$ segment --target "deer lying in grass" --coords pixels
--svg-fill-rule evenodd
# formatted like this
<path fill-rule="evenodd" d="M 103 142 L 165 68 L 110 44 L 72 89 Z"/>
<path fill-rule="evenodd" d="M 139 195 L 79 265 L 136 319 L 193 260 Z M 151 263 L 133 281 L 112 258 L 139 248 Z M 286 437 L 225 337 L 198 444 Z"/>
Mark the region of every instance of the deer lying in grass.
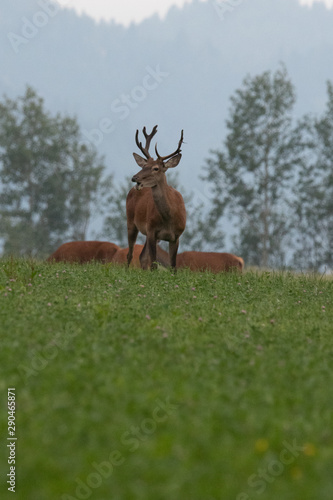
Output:
<path fill-rule="evenodd" d="M 112 261 L 112 258 L 119 248 L 119 246 L 109 242 L 93 241 L 73 241 L 61 245 L 47 260 L 50 262 L 58 262 L 62 261 L 69 262 L 85 263 L 94 260 L 99 261 L 104 263 Z"/>
<path fill-rule="evenodd" d="M 129 249 L 128 247 L 126 248 L 119 248 L 116 252 L 113 257 L 112 262 L 116 264 L 127 264 L 127 257 Z M 133 249 L 133 257 L 131 262 L 131 266 L 133 267 L 140 268 L 140 262 L 139 258 L 142 251 L 144 247 L 144 245 L 140 245 L 136 244 Z"/>
<path fill-rule="evenodd" d="M 151 157 L 149 151 L 150 143 L 157 130 L 157 124 L 149 135 L 144 126 L 143 131 L 146 141 L 144 148 L 138 138 L 139 131 L 136 132 L 136 143 L 145 158 L 133 153 L 134 158 L 142 170 L 133 176 L 132 180 L 137 185 L 129 191 L 126 202 L 127 222 L 129 251 L 127 258 L 128 265 L 130 265 L 133 255 L 133 249 L 139 231 L 146 236 L 146 241 L 140 256 L 140 264 L 143 269 L 156 269 L 156 246 L 158 240 L 164 240 L 169 242 L 169 256 L 171 268 L 176 268 L 176 259 L 179 243 L 179 238 L 185 229 L 186 221 L 186 212 L 182 195 L 176 190 L 167 184 L 165 173 L 170 168 L 174 168 L 179 164 L 181 157 L 180 151 L 183 140 L 183 131 L 176 151 L 164 157 L 160 156 L 155 145 L 157 160 Z"/>
<path fill-rule="evenodd" d="M 129 247 L 123 249 L 119 248 L 116 252 L 113 257 L 112 262 L 118 264 L 127 264 L 127 256 L 129 251 Z M 140 256 L 143 250 L 144 245 L 135 244 L 133 248 L 133 253 L 132 260 L 130 265 L 133 267 L 140 268 Z M 163 250 L 157 245 L 156 256 L 156 262 L 161 263 L 165 267 L 167 267 L 169 258 L 168 253 Z"/>
<path fill-rule="evenodd" d="M 193 271 L 203 271 L 207 270 L 215 273 L 232 271 L 234 270 L 242 272 L 244 267 L 244 262 L 242 258 L 229 253 L 208 252 L 188 251 L 178 254 L 177 259 L 177 266 L 180 268 L 188 268 Z"/>

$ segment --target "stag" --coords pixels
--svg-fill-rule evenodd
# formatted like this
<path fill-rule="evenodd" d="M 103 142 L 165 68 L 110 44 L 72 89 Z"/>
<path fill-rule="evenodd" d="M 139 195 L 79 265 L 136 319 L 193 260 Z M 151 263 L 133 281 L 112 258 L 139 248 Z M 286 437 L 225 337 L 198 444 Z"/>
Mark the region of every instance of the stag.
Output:
<path fill-rule="evenodd" d="M 128 193 L 126 203 L 128 238 L 129 251 L 127 258 L 128 265 L 130 265 L 133 254 L 133 248 L 139 231 L 146 236 L 146 241 L 140 256 L 140 264 L 143 269 L 156 268 L 156 247 L 159 240 L 169 241 L 169 258 L 171 267 L 176 270 L 176 260 L 179 243 L 179 238 L 185 229 L 186 221 L 186 212 L 183 197 L 178 191 L 168 185 L 165 173 L 170 168 L 174 168 L 179 164 L 181 157 L 181 146 L 183 142 L 183 129 L 181 133 L 181 137 L 176 151 L 166 156 L 160 156 L 156 144 L 155 151 L 158 159 L 153 159 L 149 152 L 150 143 L 157 131 L 157 124 L 149 135 L 143 127 L 143 133 L 146 140 L 145 148 L 139 140 L 139 130 L 136 131 L 136 144 L 145 157 L 133 153 L 135 161 L 142 168 L 131 180 L 137 184 Z"/>

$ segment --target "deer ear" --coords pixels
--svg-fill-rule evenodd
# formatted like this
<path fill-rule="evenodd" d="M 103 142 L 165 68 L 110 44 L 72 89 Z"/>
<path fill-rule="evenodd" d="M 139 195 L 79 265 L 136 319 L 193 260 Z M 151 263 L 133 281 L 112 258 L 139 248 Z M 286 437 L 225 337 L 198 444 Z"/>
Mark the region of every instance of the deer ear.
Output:
<path fill-rule="evenodd" d="M 142 168 L 144 168 L 147 164 L 147 160 L 142 157 L 139 155 L 135 153 L 133 153 L 134 158 L 137 164 Z"/>
<path fill-rule="evenodd" d="M 171 168 L 172 168 L 176 167 L 179 163 L 181 159 L 182 155 L 180 153 L 178 154 L 166 162 L 164 166 L 166 169 Z"/>

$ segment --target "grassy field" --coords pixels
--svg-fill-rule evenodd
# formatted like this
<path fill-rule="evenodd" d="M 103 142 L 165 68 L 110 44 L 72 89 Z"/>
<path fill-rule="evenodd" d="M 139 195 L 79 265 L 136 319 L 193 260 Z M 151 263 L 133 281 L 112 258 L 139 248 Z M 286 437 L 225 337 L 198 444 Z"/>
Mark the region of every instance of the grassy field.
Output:
<path fill-rule="evenodd" d="M 23 260 L 1 260 L 0 265 L 0 318 L 1 340 L 0 360 L 1 408 L 1 499 L 14 498 L 21 500 L 85 499 L 110 500 L 332 500 L 333 468 L 333 280 L 311 276 L 267 272 L 221 275 L 180 271 L 175 276 L 168 271 L 146 272 L 96 264 L 82 266 L 58 264 L 51 265 Z M 8 493 L 7 388 L 16 388 L 16 494 Z"/>

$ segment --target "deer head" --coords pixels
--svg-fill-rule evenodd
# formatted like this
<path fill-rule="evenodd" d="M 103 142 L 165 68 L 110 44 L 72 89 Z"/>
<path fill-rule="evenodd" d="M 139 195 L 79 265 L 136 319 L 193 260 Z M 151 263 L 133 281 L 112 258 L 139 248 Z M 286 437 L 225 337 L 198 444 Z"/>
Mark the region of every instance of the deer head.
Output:
<path fill-rule="evenodd" d="M 136 189 L 139 190 L 145 187 L 153 188 L 154 187 L 165 180 L 165 173 L 169 168 L 173 168 L 177 166 L 182 156 L 180 152 L 183 141 L 183 129 L 181 132 L 181 137 L 176 151 L 166 156 L 160 156 L 157 149 L 157 143 L 155 146 L 155 151 L 157 156 L 156 160 L 152 158 L 149 152 L 150 143 L 152 139 L 157 132 L 157 124 L 152 130 L 151 134 L 147 134 L 145 126 L 143 129 L 143 133 L 146 140 L 145 148 L 139 140 L 139 130 L 136 131 L 136 144 L 145 157 L 145 158 L 135 153 L 133 155 L 135 160 L 142 170 L 133 176 L 132 181 L 136 183 Z"/>

